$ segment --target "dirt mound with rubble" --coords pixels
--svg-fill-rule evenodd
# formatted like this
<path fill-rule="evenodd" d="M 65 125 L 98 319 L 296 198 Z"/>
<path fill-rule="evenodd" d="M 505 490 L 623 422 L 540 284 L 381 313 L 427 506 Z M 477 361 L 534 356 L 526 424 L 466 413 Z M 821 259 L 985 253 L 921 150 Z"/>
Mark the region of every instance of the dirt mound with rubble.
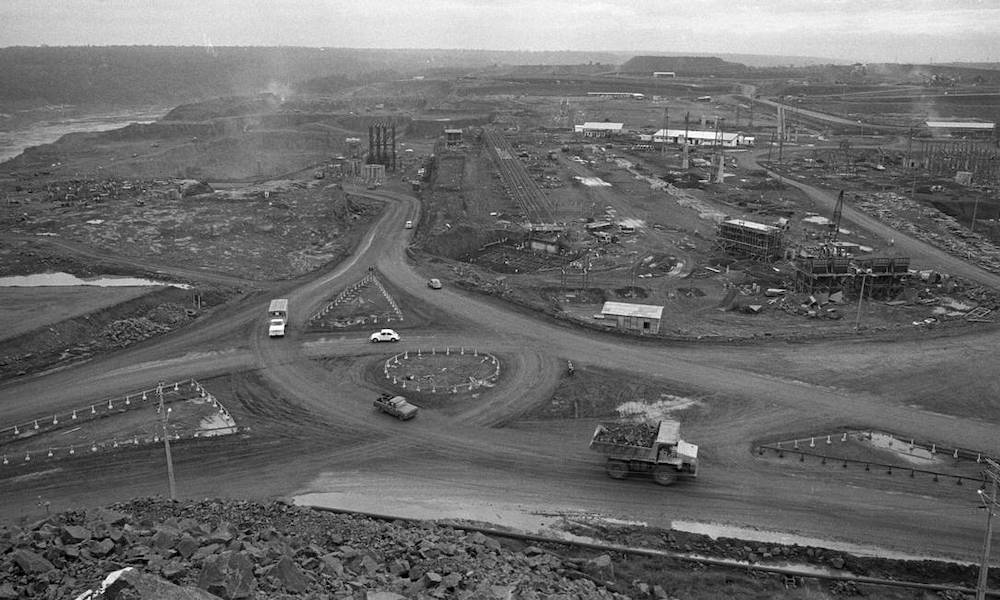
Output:
<path fill-rule="evenodd" d="M 486 599 L 570 598 L 593 599 L 652 598 L 659 600 L 718 597 L 743 591 L 759 597 L 800 598 L 798 588 L 813 588 L 813 597 L 877 593 L 886 598 L 909 598 L 906 592 L 840 581 L 824 584 L 801 578 L 713 567 L 663 557 L 655 560 L 566 544 L 527 540 L 517 535 L 489 535 L 467 528 L 429 522 L 391 521 L 293 506 L 285 503 L 262 504 L 236 500 L 170 501 L 159 499 L 138 499 L 104 508 L 63 512 L 34 522 L 0 527 L 0 598 L 74 598 L 90 600 L 156 599 L 160 600 L 201 599 L 360 598 L 392 600 L 435 598 Z M 633 527 L 582 526 L 579 533 L 611 543 L 755 562 L 795 561 L 881 578 L 968 584 L 975 578 L 976 568 L 929 562 L 863 559 L 826 550 L 793 546 L 751 545 L 743 541 Z"/>
<path fill-rule="evenodd" d="M 180 327 L 194 320 L 211 307 L 222 304 L 233 292 L 221 290 L 201 289 L 199 293 L 202 302 L 200 310 L 192 309 L 192 292 L 174 287 L 166 287 L 157 291 L 103 309 L 60 321 L 3 341 L 3 350 L 0 354 L 0 379 L 21 375 L 76 360 L 82 360 L 101 352 L 116 350 Z"/>
<path fill-rule="evenodd" d="M 8 526 L 0 530 L 0 598 L 176 599 L 185 598 L 378 598 L 385 600 L 408 598 L 627 598 L 604 585 L 597 574 L 604 562 L 562 557 L 550 550 L 429 523 L 383 522 L 360 516 L 329 513 L 281 504 L 264 505 L 235 501 L 172 502 L 161 500 L 137 500 L 105 509 L 61 513 L 24 527 Z M 118 572 L 104 591 L 99 591 L 107 575 Z"/>

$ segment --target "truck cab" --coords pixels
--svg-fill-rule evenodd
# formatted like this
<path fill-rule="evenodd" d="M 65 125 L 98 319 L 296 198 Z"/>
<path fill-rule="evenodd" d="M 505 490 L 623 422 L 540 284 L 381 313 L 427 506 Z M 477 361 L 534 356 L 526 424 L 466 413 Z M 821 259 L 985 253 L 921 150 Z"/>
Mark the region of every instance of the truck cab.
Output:
<path fill-rule="evenodd" d="M 273 318 L 270 319 L 268 331 L 269 337 L 283 337 L 285 334 L 285 330 L 286 324 L 284 319 L 280 318 Z"/>

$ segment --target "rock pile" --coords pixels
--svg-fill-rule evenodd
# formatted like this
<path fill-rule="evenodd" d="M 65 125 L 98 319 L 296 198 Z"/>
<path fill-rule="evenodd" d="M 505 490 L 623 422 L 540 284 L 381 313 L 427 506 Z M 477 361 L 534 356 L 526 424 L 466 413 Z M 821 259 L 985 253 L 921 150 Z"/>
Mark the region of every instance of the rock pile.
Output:
<path fill-rule="evenodd" d="M 522 545 L 435 524 L 379 521 L 359 516 L 326 513 L 279 503 L 267 504 L 213 500 L 189 503 L 144 498 L 98 510 L 61 513 L 24 527 L 0 527 L 0 598 L 74 598 L 78 600 L 311 598 L 316 599 L 492 598 L 515 599 L 549 598 L 626 599 L 606 583 L 611 558 L 604 556 L 594 560 L 565 558 L 541 547 Z"/>
<path fill-rule="evenodd" d="M 604 423 L 595 437 L 595 441 L 605 443 L 633 446 L 651 447 L 656 439 L 658 428 L 658 423 L 638 422 L 618 422 L 616 423 Z"/>

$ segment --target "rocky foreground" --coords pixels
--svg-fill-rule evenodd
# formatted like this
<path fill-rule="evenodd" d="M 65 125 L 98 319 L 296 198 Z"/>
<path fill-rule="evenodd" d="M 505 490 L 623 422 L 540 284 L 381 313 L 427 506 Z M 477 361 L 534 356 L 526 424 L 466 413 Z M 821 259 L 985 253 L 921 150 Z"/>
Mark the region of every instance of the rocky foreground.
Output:
<path fill-rule="evenodd" d="M 381 521 L 359 516 L 322 512 L 280 503 L 266 504 L 216 500 L 188 503 L 144 498 L 98 510 L 63 512 L 24 527 L 0 527 L 0 599 L 31 598 L 94 600 L 168 600 L 296 598 L 389 600 L 407 598 L 472 598 L 481 599 L 578 598 L 611 599 L 628 598 L 606 586 L 601 573 L 612 568 L 610 557 L 564 558 L 540 547 L 433 524 Z"/>
<path fill-rule="evenodd" d="M 714 570 L 686 559 L 693 554 L 763 565 L 807 564 L 835 573 L 966 587 L 975 586 L 976 566 L 930 561 L 904 561 L 864 558 L 812 547 L 747 545 L 744 541 L 632 526 L 569 525 L 569 531 L 615 545 L 646 548 L 683 554 L 678 560 L 662 559 L 638 565 L 635 556 L 559 544 L 530 543 L 513 536 L 496 536 L 431 522 L 390 521 L 299 507 L 280 502 L 265 504 L 234 500 L 174 501 L 159 499 L 138 499 L 105 508 L 59 513 L 30 524 L 0 526 L 0 600 L 27 598 L 91 600 L 189 600 L 222 599 L 403 600 L 447 598 L 486 600 L 650 599 L 715 598 L 733 593 L 734 578 L 741 579 L 748 597 L 801 597 L 782 595 L 791 588 L 812 587 L 813 598 L 824 598 L 861 593 L 851 581 L 820 581 L 727 567 Z M 910 598 L 905 595 L 882 596 L 887 588 L 875 587 L 873 597 Z M 991 569 L 990 588 L 1000 587 L 996 571 Z M 940 598 L 963 597 L 943 591 Z"/>

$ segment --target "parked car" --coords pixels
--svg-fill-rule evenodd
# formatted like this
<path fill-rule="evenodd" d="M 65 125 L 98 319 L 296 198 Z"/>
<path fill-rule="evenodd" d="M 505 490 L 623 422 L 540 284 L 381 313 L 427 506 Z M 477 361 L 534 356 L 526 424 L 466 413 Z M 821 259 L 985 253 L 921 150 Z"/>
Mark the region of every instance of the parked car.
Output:
<path fill-rule="evenodd" d="M 432 289 L 442 289 L 442 284 L 440 280 L 436 278 L 430 278 L 427 283 L 428 287 Z"/>
<path fill-rule="evenodd" d="M 383 329 L 370 335 L 370 340 L 372 343 L 385 342 L 398 342 L 400 339 L 400 335 L 392 329 Z"/>

